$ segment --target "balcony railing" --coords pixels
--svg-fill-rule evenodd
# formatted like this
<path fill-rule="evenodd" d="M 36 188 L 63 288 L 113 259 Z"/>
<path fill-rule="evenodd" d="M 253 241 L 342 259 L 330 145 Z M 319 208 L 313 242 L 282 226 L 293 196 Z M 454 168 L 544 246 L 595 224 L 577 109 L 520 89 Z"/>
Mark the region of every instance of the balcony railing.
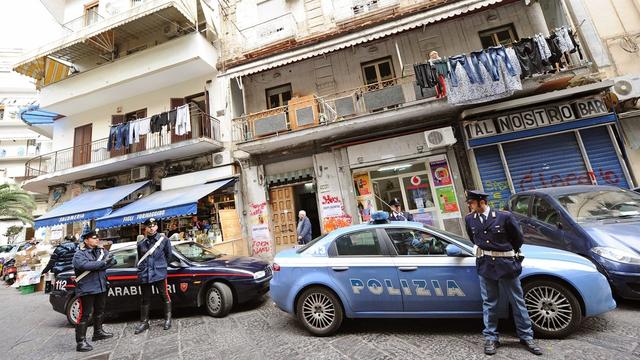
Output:
<path fill-rule="evenodd" d="M 31 178 L 87 164 L 94 163 L 147 150 L 159 148 L 189 140 L 203 138 L 215 140 L 220 140 L 220 125 L 219 120 L 205 113 L 192 103 L 190 109 L 191 132 L 180 136 L 176 135 L 174 131 L 166 128 L 163 131 L 140 136 L 140 142 L 132 144 L 127 148 L 115 149 L 108 150 L 108 138 L 99 139 L 90 143 L 84 144 L 42 155 L 29 160 L 26 164 L 26 177 Z"/>
<path fill-rule="evenodd" d="M 386 80 L 323 97 L 313 96 L 313 100 L 309 99 L 298 101 L 294 98 L 285 106 L 250 114 L 233 119 L 233 140 L 239 142 L 251 141 L 270 136 L 277 136 L 286 133 L 306 128 L 321 126 L 382 110 L 394 108 L 410 102 L 435 96 L 435 92 L 429 89 L 420 90 L 415 81 L 415 77 L 412 75 L 399 78 Z"/>
<path fill-rule="evenodd" d="M 246 51 L 260 48 L 273 43 L 289 38 L 295 38 L 297 31 L 297 24 L 295 18 L 290 12 L 267 21 L 251 26 L 240 31 L 242 36 L 243 48 Z"/>

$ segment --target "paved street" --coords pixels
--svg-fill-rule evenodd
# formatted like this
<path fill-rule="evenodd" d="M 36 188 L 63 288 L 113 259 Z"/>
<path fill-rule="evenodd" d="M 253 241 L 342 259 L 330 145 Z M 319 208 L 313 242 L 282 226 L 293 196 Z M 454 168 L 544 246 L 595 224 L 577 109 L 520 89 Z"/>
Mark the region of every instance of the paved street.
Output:
<path fill-rule="evenodd" d="M 315 338 L 308 335 L 297 325 L 296 321 L 279 310 L 268 301 L 258 305 L 237 309 L 227 318 L 215 319 L 195 311 L 180 312 L 171 331 L 162 331 L 160 318 L 153 319 L 151 332 L 136 336 L 132 335 L 137 316 L 133 314 L 112 319 L 106 326 L 116 334 L 114 339 L 94 343 L 95 351 L 83 354 L 75 352 L 73 328 L 68 325 L 64 316 L 52 311 L 47 297 L 41 293 L 20 295 L 16 289 L 0 287 L 0 324 L 1 328 L 0 353 L 6 359 L 173 359 L 324 359 L 467 359 L 482 358 L 481 322 L 477 320 L 368 320 L 348 321 L 337 336 L 329 338 Z M 640 303 L 623 302 L 615 311 L 600 317 L 586 320 L 578 333 L 565 340 L 541 340 L 546 359 L 640 359 Z M 511 328 L 503 329 L 503 345 L 492 359 L 513 359 L 534 358 L 518 345 Z"/>

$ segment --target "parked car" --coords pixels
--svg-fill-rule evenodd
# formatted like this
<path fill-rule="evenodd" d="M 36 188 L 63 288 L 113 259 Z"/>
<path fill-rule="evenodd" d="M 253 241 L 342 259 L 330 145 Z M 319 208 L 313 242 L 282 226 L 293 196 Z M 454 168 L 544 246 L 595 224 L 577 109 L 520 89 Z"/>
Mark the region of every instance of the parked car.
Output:
<path fill-rule="evenodd" d="M 268 263 L 251 257 L 228 256 L 190 241 L 173 242 L 173 258 L 168 267 L 168 288 L 174 307 L 204 307 L 210 316 L 223 317 L 227 315 L 234 304 L 254 301 L 262 298 L 269 290 L 269 281 L 271 277 L 271 269 Z M 136 242 L 124 244 L 113 244 L 110 251 L 118 263 L 107 271 L 107 277 L 110 284 L 108 292 L 106 311 L 107 316 L 122 312 L 139 311 L 141 290 L 139 284 L 136 265 L 138 260 Z M 79 298 L 75 294 L 75 274 L 71 271 L 57 274 L 50 297 L 50 302 L 54 310 L 66 315 L 70 324 L 77 324 L 81 310 Z M 159 295 L 152 300 L 152 309 L 162 307 Z"/>
<path fill-rule="evenodd" d="M 568 186 L 533 190 L 513 195 L 509 202 L 509 208 L 515 215 L 522 227 L 526 243 L 571 251 L 592 261 L 607 278 L 615 294 L 623 298 L 640 299 L 640 193 L 609 186 Z"/>
<path fill-rule="evenodd" d="M 271 297 L 280 309 L 297 317 L 306 330 L 317 336 L 327 336 L 337 332 L 344 318 L 482 318 L 482 302 L 472 242 L 459 236 L 414 222 L 393 222 L 385 224 L 363 224 L 338 229 L 298 249 L 290 249 L 279 252 L 274 259 L 271 286 Z M 588 259 L 564 251 L 524 245 L 526 255 L 521 276 L 526 304 L 537 336 L 562 338 L 575 331 L 585 316 L 594 316 L 613 309 L 616 305 L 606 279 Z M 501 301 L 500 317 L 508 317 L 508 300 Z"/>

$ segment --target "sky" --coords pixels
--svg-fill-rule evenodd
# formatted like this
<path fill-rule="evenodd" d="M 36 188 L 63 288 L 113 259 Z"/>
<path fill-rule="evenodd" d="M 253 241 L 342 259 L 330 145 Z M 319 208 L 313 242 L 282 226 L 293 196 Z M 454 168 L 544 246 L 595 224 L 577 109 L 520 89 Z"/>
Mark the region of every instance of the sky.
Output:
<path fill-rule="evenodd" d="M 0 49 L 16 49 L 30 50 L 52 41 L 60 36 L 60 27 L 52 16 L 39 0 L 0 0 Z"/>

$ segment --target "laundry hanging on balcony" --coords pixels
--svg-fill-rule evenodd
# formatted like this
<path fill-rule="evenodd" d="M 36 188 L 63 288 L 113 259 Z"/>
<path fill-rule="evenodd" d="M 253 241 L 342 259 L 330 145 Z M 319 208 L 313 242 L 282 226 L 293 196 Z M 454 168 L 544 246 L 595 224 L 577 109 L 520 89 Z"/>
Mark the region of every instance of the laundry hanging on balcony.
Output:
<path fill-rule="evenodd" d="M 191 126 L 189 114 L 189 109 L 188 105 L 183 105 L 176 108 L 175 131 L 175 135 L 184 135 L 191 132 Z"/>

